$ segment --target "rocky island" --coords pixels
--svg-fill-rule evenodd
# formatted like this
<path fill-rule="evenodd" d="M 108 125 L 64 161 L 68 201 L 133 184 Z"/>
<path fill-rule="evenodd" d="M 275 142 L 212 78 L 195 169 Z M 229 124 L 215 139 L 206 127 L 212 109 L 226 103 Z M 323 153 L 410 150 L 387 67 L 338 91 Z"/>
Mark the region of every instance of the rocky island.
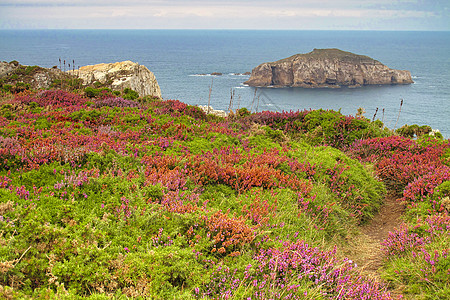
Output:
<path fill-rule="evenodd" d="M 351 87 L 359 87 L 365 85 L 378 85 L 409 84 L 413 82 L 409 71 L 391 69 L 380 62 L 367 56 L 359 55 L 337 49 L 315 49 L 311 52 L 306 54 L 298 54 L 278 61 L 265 63 L 261 64 L 252 70 L 251 77 L 245 84 L 256 87 L 265 87 L 269 86 L 278 87 L 328 88 Z"/>

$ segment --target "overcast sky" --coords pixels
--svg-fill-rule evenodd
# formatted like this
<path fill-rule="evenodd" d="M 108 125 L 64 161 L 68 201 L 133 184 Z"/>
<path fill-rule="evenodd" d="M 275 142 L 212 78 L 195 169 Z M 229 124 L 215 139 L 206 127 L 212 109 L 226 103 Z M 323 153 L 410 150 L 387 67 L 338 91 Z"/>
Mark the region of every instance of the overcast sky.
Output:
<path fill-rule="evenodd" d="M 170 0 L 50 0 L 43 1 L 33 0 L 0 0 L 0 29 L 143 29 L 271 29 L 368 30 L 450 30 L 449 0 L 281 0 L 198 0 L 194 1 Z"/>

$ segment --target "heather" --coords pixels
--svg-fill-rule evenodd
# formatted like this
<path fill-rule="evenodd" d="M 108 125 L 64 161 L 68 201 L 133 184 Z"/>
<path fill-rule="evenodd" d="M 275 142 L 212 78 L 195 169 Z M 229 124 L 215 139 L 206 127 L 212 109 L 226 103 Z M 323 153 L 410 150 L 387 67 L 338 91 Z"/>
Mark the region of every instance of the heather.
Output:
<path fill-rule="evenodd" d="M 372 122 L 364 117 L 345 116 L 335 111 L 264 112 L 251 114 L 243 108 L 224 118 L 206 114 L 198 108 L 178 101 L 128 97 L 107 93 L 76 93 L 59 90 L 3 95 L 0 119 L 0 295 L 13 298 L 74 298 L 237 299 L 393 299 L 388 289 L 400 285 L 407 286 L 404 293 L 442 297 L 447 288 L 449 231 L 448 142 L 433 138 L 417 140 L 396 136 L 379 121 Z M 350 258 L 337 250 L 345 247 L 349 236 L 356 235 L 359 227 L 370 221 L 383 203 L 386 187 L 397 192 L 402 201 L 408 204 L 404 226 L 391 234 L 382 245 L 388 257 L 383 275 L 386 281 L 367 277 Z"/>
<path fill-rule="evenodd" d="M 419 299 L 447 299 L 450 292 L 449 278 L 450 274 L 450 214 L 450 187 L 449 142 L 424 136 L 416 140 L 398 136 L 387 138 L 377 138 L 358 141 L 349 148 L 348 152 L 359 160 L 373 165 L 377 175 L 382 178 L 387 187 L 397 192 L 400 200 L 406 205 L 403 225 L 391 232 L 382 244 L 383 249 L 388 257 L 382 276 L 389 281 L 407 296 Z"/>

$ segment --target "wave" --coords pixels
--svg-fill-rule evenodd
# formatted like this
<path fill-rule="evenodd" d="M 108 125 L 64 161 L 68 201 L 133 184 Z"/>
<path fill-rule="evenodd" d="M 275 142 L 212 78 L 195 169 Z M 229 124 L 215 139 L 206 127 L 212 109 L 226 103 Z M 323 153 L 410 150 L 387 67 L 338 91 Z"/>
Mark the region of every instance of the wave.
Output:
<path fill-rule="evenodd" d="M 187 76 L 198 77 L 202 77 L 211 76 L 215 76 L 217 75 L 205 74 L 192 74 Z"/>
<path fill-rule="evenodd" d="M 242 73 L 230 73 L 227 75 L 233 76 L 248 77 L 250 76 L 250 74 Z"/>
<path fill-rule="evenodd" d="M 213 76 L 215 77 L 222 76 L 226 77 L 229 76 L 248 77 L 250 76 L 249 74 L 241 73 L 231 73 L 225 74 L 218 72 L 212 72 L 214 73 L 209 73 L 191 74 L 187 76 L 201 77 L 208 76 Z"/>

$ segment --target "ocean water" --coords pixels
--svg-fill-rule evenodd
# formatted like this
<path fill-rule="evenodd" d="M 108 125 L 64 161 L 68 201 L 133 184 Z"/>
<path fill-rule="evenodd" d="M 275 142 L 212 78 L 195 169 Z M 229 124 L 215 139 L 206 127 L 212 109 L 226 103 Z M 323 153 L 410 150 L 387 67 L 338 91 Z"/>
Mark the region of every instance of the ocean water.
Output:
<path fill-rule="evenodd" d="M 176 99 L 194 105 L 207 105 L 211 91 L 210 103 L 216 109 L 224 110 L 245 107 L 254 111 L 271 110 L 340 109 L 342 113 L 354 115 L 359 107 L 365 108 L 367 118 L 372 119 L 377 109 L 376 119 L 381 119 L 389 128 L 400 127 L 405 124 L 429 125 L 441 131 L 446 138 L 450 138 L 450 32 L 339 31 L 258 31 L 236 30 L 23 30 L 0 30 L 0 59 L 5 61 L 18 60 L 21 64 L 48 67 L 59 65 L 59 58 L 68 62 L 75 60 L 75 66 L 131 60 L 146 66 L 155 74 L 161 88 L 164 99 Z M 392 68 L 411 71 L 415 84 L 400 86 L 370 86 L 352 89 L 253 88 L 242 85 L 250 76 L 237 75 L 251 70 L 262 62 L 273 61 L 299 53 L 307 53 L 316 48 L 335 48 L 369 56 Z M 210 76 L 214 72 L 220 72 L 223 76 Z M 403 98 L 403 105 L 400 112 L 400 102 Z M 233 92 L 233 102 L 229 103 Z"/>

